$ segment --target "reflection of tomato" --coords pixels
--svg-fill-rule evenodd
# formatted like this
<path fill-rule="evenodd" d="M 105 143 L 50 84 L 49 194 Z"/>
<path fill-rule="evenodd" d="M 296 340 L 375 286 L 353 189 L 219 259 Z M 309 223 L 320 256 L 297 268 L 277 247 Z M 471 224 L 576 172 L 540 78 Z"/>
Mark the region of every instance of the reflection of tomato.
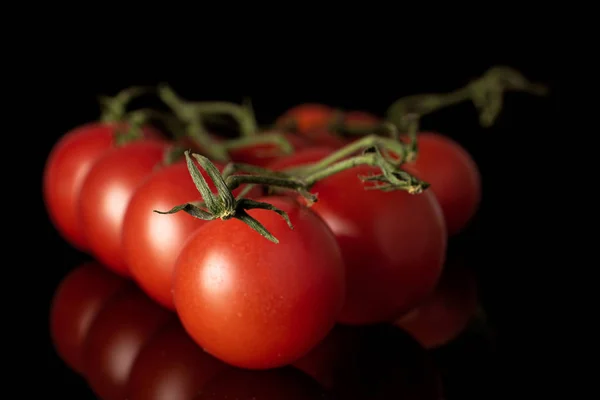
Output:
<path fill-rule="evenodd" d="M 186 333 L 178 321 L 173 321 L 158 332 L 142 350 L 136 359 L 129 378 L 128 389 L 128 400 L 157 400 L 161 399 L 176 400 L 190 400 L 211 379 L 228 366 L 209 355 L 196 345 Z"/>
<path fill-rule="evenodd" d="M 126 124 L 102 123 L 90 123 L 78 127 L 65 134 L 54 146 L 46 162 L 43 181 L 43 190 L 44 200 L 50 217 L 54 225 L 63 237 L 71 244 L 80 250 L 87 250 L 87 243 L 81 228 L 77 211 L 77 206 L 82 185 L 91 167 L 105 152 L 113 147 L 114 137 L 118 129 L 126 129 Z M 161 137 L 160 133 L 149 127 L 143 127 L 143 133 L 145 137 Z"/>
<path fill-rule="evenodd" d="M 234 369 L 227 370 L 208 383 L 201 392 L 194 400 L 326 400 L 330 398 L 322 387 L 307 375 L 298 370 L 288 367 L 264 371 L 253 371 Z"/>
<path fill-rule="evenodd" d="M 104 400 L 121 400 L 126 398 L 126 387 L 130 372 L 136 358 L 142 348 L 150 339 L 174 315 L 155 304 L 135 287 L 121 293 L 108 302 L 98 315 L 91 327 L 84 348 L 84 367 L 85 375 L 90 386 L 98 396 Z"/>
<path fill-rule="evenodd" d="M 127 205 L 137 187 L 154 169 L 163 159 L 168 142 L 155 140 L 145 140 L 130 144 L 124 147 L 109 150 L 93 165 L 82 187 L 79 205 L 79 209 L 83 229 L 91 251 L 95 258 L 120 275 L 129 276 L 129 272 L 124 260 L 121 246 L 123 221 Z"/>
<path fill-rule="evenodd" d="M 323 221 L 308 209 L 297 204 L 292 198 L 274 197 L 259 198 L 286 212 L 295 228 L 290 228 L 278 214 L 267 210 L 254 209 L 247 211 L 280 241 L 276 244 L 264 238 L 243 222 L 234 219 L 212 221 L 199 228 L 186 242 L 176 262 L 173 284 L 173 294 L 177 312 L 187 332 L 208 352 L 222 360 L 236 366 L 251 369 L 265 369 L 286 365 L 300 358 L 326 336 L 334 324 L 344 300 L 344 266 L 334 237 Z"/>
<path fill-rule="evenodd" d="M 63 279 L 55 293 L 50 314 L 50 326 L 53 343 L 59 355 L 71 368 L 79 373 L 83 373 L 83 365 L 82 354 L 84 341 L 95 318 L 105 304 L 121 289 L 125 286 L 125 281 L 95 263 L 89 263 L 81 266 L 71 272 Z"/>
<path fill-rule="evenodd" d="M 441 279 L 434 293 L 426 302 L 397 321 L 395 324 L 410 334 L 426 348 L 432 348 L 440 346 L 454 339 L 464 330 L 475 313 L 478 305 L 476 281 L 472 271 L 462 263 L 458 262 L 446 266 Z"/>

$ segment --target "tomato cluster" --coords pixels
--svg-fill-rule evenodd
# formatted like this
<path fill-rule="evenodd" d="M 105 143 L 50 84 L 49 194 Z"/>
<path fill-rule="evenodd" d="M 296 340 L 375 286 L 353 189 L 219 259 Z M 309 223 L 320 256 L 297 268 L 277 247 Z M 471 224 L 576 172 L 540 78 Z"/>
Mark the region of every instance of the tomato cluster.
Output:
<path fill-rule="evenodd" d="M 474 313 L 477 301 L 473 282 L 460 278 L 459 283 L 469 282 L 466 290 L 452 290 L 454 272 L 444 272 L 449 237 L 464 230 L 477 212 L 481 198 L 481 176 L 473 159 L 461 145 L 443 134 L 418 131 L 418 120 L 411 114 L 381 117 L 362 111 L 345 111 L 321 104 L 305 104 L 289 109 L 269 127 L 258 128 L 249 109 L 233 104 L 182 101 L 168 86 L 161 86 L 158 95 L 170 109 L 168 119 L 177 121 L 177 132 L 155 127 L 142 113 L 132 113 L 78 127 L 61 138 L 48 157 L 44 178 L 44 197 L 51 220 L 65 240 L 90 255 L 121 278 L 104 276 L 96 267 L 69 279 L 102 281 L 88 293 L 65 283 L 66 298 L 83 296 L 86 300 L 61 306 L 59 294 L 56 308 L 70 307 L 79 318 L 63 322 L 59 313 L 52 318 L 58 347 L 72 367 L 85 373 L 93 386 L 110 398 L 122 393 L 128 371 L 145 340 L 174 315 L 196 346 L 222 362 L 245 369 L 263 370 L 294 364 L 309 356 L 338 325 L 360 327 L 383 323 L 409 332 L 425 347 L 437 347 L 459 334 Z M 117 371 L 102 349 L 124 345 L 106 335 L 113 324 L 123 324 L 128 344 L 140 342 L 123 355 Z M 229 112 L 240 124 L 240 138 L 222 138 L 205 123 L 212 114 Z M 117 300 L 107 300 L 133 283 L 159 305 L 161 309 L 131 290 Z M 80 350 L 85 337 L 89 354 L 82 356 Z M 456 293 L 467 298 L 455 302 Z M 457 304 L 450 312 L 443 306 Z"/>

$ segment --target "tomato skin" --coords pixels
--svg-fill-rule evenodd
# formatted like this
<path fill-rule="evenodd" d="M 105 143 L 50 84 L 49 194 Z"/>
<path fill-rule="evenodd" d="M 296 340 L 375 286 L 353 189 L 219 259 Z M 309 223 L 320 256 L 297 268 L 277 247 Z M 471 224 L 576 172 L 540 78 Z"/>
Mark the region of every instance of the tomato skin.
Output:
<path fill-rule="evenodd" d="M 136 190 L 129 203 L 124 218 L 122 236 L 122 251 L 127 265 L 132 276 L 144 292 L 161 305 L 171 310 L 175 310 L 171 288 L 172 277 L 176 259 L 184 243 L 192 233 L 206 222 L 182 212 L 169 215 L 156 214 L 153 210 L 167 211 L 180 204 L 201 200 L 201 196 L 194 184 L 184 160 L 170 166 L 162 168 L 146 178 Z M 212 190 L 216 193 L 216 188 L 206 172 L 196 164 Z M 261 190 L 257 186 L 245 197 L 260 196 Z M 215 164 L 220 171 L 224 168 L 221 164 Z M 239 193 L 240 188 L 234 191 L 234 195 Z"/>
<path fill-rule="evenodd" d="M 328 156 L 335 151 L 335 147 L 325 146 L 321 145 L 307 148 L 287 156 L 281 157 L 267 165 L 268 168 L 277 171 L 282 171 L 291 167 L 313 163 L 322 159 Z"/>
<path fill-rule="evenodd" d="M 123 222 L 127 206 L 135 190 L 145 177 L 150 175 L 163 159 L 165 150 L 170 143 L 160 140 L 145 140 L 129 144 L 124 147 L 112 149 L 106 153 L 97 161 L 89 172 L 81 191 L 79 205 L 79 213 L 84 233 L 93 256 L 104 265 L 118 274 L 127 277 L 131 276 L 123 257 L 121 244 Z"/>
<path fill-rule="evenodd" d="M 159 331 L 141 351 L 137 357 L 129 377 L 127 400 L 157 400 L 161 399 L 178 400 L 189 400 L 201 390 L 205 384 L 219 373 L 230 367 L 206 353 L 190 339 L 178 321 L 174 320 Z"/>
<path fill-rule="evenodd" d="M 193 400 L 251 400 L 327 400 L 331 398 L 324 389 L 308 376 L 298 370 L 287 367 L 264 371 L 254 371 L 235 369 L 230 369 L 220 374 L 206 385 L 200 394 L 196 396 Z"/>
<path fill-rule="evenodd" d="M 79 222 L 79 216 L 77 212 L 77 206 L 80 191 L 87 174 L 96 160 L 113 147 L 113 139 L 116 129 L 126 127 L 124 124 L 94 122 L 80 126 L 66 133 L 53 147 L 46 162 L 43 179 L 43 197 L 51 221 L 62 237 L 79 250 L 84 251 L 88 249 L 86 240 Z M 146 137 L 159 137 L 160 133 L 149 127 L 144 127 L 143 132 Z"/>
<path fill-rule="evenodd" d="M 114 297 L 102 310 L 97 316 L 89 331 L 84 348 L 84 369 L 87 382 L 98 397 L 104 400 L 121 400 L 126 398 L 128 379 L 135 360 L 143 347 L 160 328 L 176 316 L 157 305 L 148 298 L 131 283 L 129 289 Z"/>
<path fill-rule="evenodd" d="M 323 104 L 313 103 L 306 103 L 295 106 L 289 109 L 276 120 L 276 125 L 284 125 L 291 122 L 295 122 L 295 128 L 299 134 L 306 134 L 313 130 L 325 127 L 331 122 L 335 111 L 332 107 Z"/>
<path fill-rule="evenodd" d="M 411 195 L 404 191 L 385 192 L 374 190 L 366 190 L 357 175 L 367 175 L 380 172 L 375 167 L 360 166 L 336 174 L 315 184 L 310 191 L 318 194 L 319 200 L 310 208 L 322 218 L 335 234 L 346 264 L 346 300 L 338 322 L 346 324 L 368 324 L 380 322 L 391 322 L 423 301 L 433 290 L 441 274 L 447 245 L 447 235 L 442 213 L 433 193 L 428 191 L 418 195 Z M 294 165 L 294 156 L 304 160 L 299 165 L 309 162 L 308 157 L 300 152 L 285 160 L 287 166 Z"/>
<path fill-rule="evenodd" d="M 60 283 L 54 295 L 50 312 L 50 330 L 52 341 L 57 352 L 69 367 L 78 373 L 83 373 L 83 362 L 82 357 L 84 341 L 95 318 L 105 304 L 121 290 L 125 287 L 126 281 L 108 271 L 94 262 L 90 262 L 78 267 L 69 273 Z"/>
<path fill-rule="evenodd" d="M 482 195 L 481 190 L 481 176 L 477 165 L 468 152 L 458 143 L 446 136 L 430 132 L 423 132 L 418 135 L 418 142 L 419 152 L 416 161 L 404 164 L 404 169 L 408 172 L 431 184 L 430 190 L 434 193 L 443 211 L 449 235 L 454 235 L 460 232 L 474 216 L 480 204 Z"/>
<path fill-rule="evenodd" d="M 273 244 L 242 222 L 234 219 L 225 221 L 216 220 L 202 226 L 188 239 L 177 260 L 173 282 L 174 300 L 179 317 L 190 336 L 204 349 L 216 357 L 234 366 L 250 369 L 267 369 L 286 365 L 301 357 L 325 337 L 333 326 L 344 300 L 344 265 L 333 234 L 316 215 L 290 198 L 282 197 L 259 198 L 287 212 L 295 229 L 291 230 L 278 214 L 265 210 L 251 210 L 247 212 L 262 223 L 281 243 Z"/>
<path fill-rule="evenodd" d="M 407 332 L 417 340 L 424 347 L 430 349 L 439 347 L 455 339 L 467 326 L 469 322 L 476 312 L 478 304 L 477 282 L 472 271 L 459 261 L 446 266 L 439 283 L 434 292 L 424 303 L 395 322 L 395 325 Z"/>
<path fill-rule="evenodd" d="M 282 156 L 285 156 L 278 147 L 273 144 L 262 144 L 249 147 L 235 149 L 230 151 L 230 156 L 234 162 L 249 164 L 263 167 Z M 283 135 L 289 142 L 295 151 L 309 147 L 311 144 L 310 140 L 302 136 L 285 132 Z"/>

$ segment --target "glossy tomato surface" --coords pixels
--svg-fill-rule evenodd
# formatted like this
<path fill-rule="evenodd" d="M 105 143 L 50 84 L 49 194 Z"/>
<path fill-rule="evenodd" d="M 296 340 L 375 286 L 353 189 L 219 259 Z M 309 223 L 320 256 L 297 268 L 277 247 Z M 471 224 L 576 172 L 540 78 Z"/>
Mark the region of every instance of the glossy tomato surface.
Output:
<path fill-rule="evenodd" d="M 416 161 L 404 164 L 404 169 L 408 172 L 431 184 L 430 189 L 435 195 L 443 211 L 449 235 L 457 234 L 465 227 L 475 214 L 479 206 L 482 197 L 481 188 L 481 176 L 477 165 L 469 153 L 458 143 L 446 136 L 437 133 L 426 132 L 418 134 L 418 142 L 419 152 Z"/>
<path fill-rule="evenodd" d="M 410 334 L 426 348 L 434 348 L 444 345 L 457 337 L 467 326 L 476 313 L 478 304 L 477 283 L 473 271 L 459 261 L 446 266 L 441 279 L 433 294 L 421 305 L 397 321 L 395 324 Z"/>
<path fill-rule="evenodd" d="M 156 333 L 141 351 L 137 357 L 129 377 L 127 400 L 188 400 L 193 398 L 204 386 L 211 379 L 224 370 L 229 367 L 202 350 L 187 334 L 178 321 L 174 320 Z"/>
<path fill-rule="evenodd" d="M 79 203 L 79 213 L 83 230 L 91 251 L 95 258 L 115 272 L 123 276 L 130 276 L 129 272 L 122 253 L 122 230 L 126 209 L 130 200 L 139 184 L 157 168 L 162 161 L 169 142 L 160 140 L 145 140 L 132 143 L 124 147 L 112 149 L 106 153 L 97 161 L 89 172 L 81 191 Z"/>
<path fill-rule="evenodd" d="M 368 175 L 380 172 L 374 167 L 360 166 L 336 174 L 314 185 L 310 192 L 318 194 L 319 200 L 310 208 L 327 223 L 334 233 L 342 251 L 346 267 L 346 295 L 345 304 L 337 322 L 348 324 L 367 324 L 387 321 L 391 322 L 426 299 L 433 290 L 441 274 L 447 245 L 447 234 L 441 209 L 432 192 L 427 191 L 418 195 L 412 195 L 404 191 L 385 192 L 374 190 L 366 190 L 357 175 Z M 309 161 L 305 154 L 299 152 L 285 160 L 286 167 L 295 164 L 294 157 L 302 160 L 297 166 Z M 319 159 L 322 154 L 314 154 Z"/>
<path fill-rule="evenodd" d="M 230 155 L 233 161 L 240 163 L 250 164 L 260 166 L 265 166 L 271 162 L 285 155 L 279 147 L 273 144 L 257 144 L 257 145 L 231 150 Z M 295 151 L 311 146 L 311 141 L 303 136 L 289 133 L 282 134 L 288 141 Z"/>
<path fill-rule="evenodd" d="M 227 370 L 208 383 L 201 392 L 193 400 L 323 400 L 333 400 L 322 387 L 308 376 L 298 370 L 289 367 L 263 371 L 252 371 L 236 369 Z"/>
<path fill-rule="evenodd" d="M 77 207 L 80 191 L 87 174 L 96 160 L 113 147 L 115 132 L 119 129 L 125 129 L 127 125 L 95 122 L 83 125 L 68 132 L 55 144 L 49 155 L 45 166 L 43 180 L 43 195 L 48 214 L 52 222 L 60 234 L 72 245 L 81 250 L 87 250 L 88 246 L 79 221 Z M 160 133 L 146 126 L 143 130 L 146 137 L 159 137 Z"/>
<path fill-rule="evenodd" d="M 99 398 L 106 400 L 121 400 L 126 398 L 129 376 L 134 363 L 141 350 L 158 330 L 169 322 L 175 316 L 154 303 L 136 288 L 132 285 L 129 289 L 114 297 L 101 311 L 97 316 L 89 331 L 85 344 L 83 356 L 85 376 L 89 385 Z"/>
<path fill-rule="evenodd" d="M 74 269 L 62 280 L 53 297 L 50 314 L 50 330 L 53 343 L 57 352 L 69 367 L 79 373 L 83 373 L 83 362 L 82 358 L 83 346 L 91 325 L 102 308 L 112 297 L 126 286 L 126 281 L 119 277 L 109 272 L 103 267 L 95 263 L 88 263 Z"/>
<path fill-rule="evenodd" d="M 173 283 L 174 300 L 178 315 L 187 331 L 201 347 L 218 358 L 235 366 L 252 369 L 265 369 L 286 365 L 301 357 L 326 336 L 334 324 L 344 300 L 344 265 L 334 236 L 320 218 L 288 197 L 268 197 L 263 200 L 287 212 L 295 229 L 291 230 L 278 214 L 265 210 L 251 210 L 247 212 L 262 224 L 279 240 L 278 244 L 268 241 L 244 223 L 237 220 L 213 221 L 199 228 L 186 243 L 177 260 Z"/>
<path fill-rule="evenodd" d="M 140 287 L 153 299 L 163 306 L 171 310 L 175 309 L 172 297 L 171 282 L 176 259 L 184 243 L 195 230 L 207 222 L 182 212 L 168 215 L 164 215 L 153 212 L 153 210 L 166 211 L 180 204 L 203 200 L 192 179 L 185 161 L 181 161 L 157 171 L 150 176 L 137 188 L 127 208 L 123 225 L 123 250 L 124 258 L 131 274 Z M 196 164 L 214 193 L 216 188 L 206 172 Z M 256 186 L 246 197 L 258 196 L 262 191 Z M 242 188 L 238 188 L 233 192 L 236 196 Z M 215 164 L 220 171 L 224 166 Z"/>

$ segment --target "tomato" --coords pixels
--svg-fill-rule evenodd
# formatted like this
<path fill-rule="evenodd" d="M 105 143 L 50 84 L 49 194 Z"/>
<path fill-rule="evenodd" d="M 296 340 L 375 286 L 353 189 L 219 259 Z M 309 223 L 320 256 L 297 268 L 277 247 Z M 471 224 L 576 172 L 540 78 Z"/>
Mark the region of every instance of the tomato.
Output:
<path fill-rule="evenodd" d="M 334 147 L 321 145 L 307 148 L 290 155 L 282 157 L 270 163 L 267 167 L 273 170 L 280 171 L 293 167 L 301 165 L 310 164 L 323 159 L 331 154 L 335 149 Z"/>
<path fill-rule="evenodd" d="M 264 371 L 252 371 L 236 369 L 227 370 L 208 383 L 201 392 L 193 400 L 314 400 L 327 400 L 331 398 L 324 389 L 308 376 L 298 370 L 288 367 Z"/>
<path fill-rule="evenodd" d="M 374 127 L 381 123 L 381 119 L 375 115 L 367 112 L 361 111 L 349 111 L 344 114 L 344 124 L 351 127 Z"/>
<path fill-rule="evenodd" d="M 236 149 L 230 151 L 230 156 L 234 162 L 256 165 L 259 166 L 265 166 L 285 154 L 281 152 L 280 148 L 273 144 L 262 144 L 253 146 Z M 283 135 L 289 142 L 295 151 L 311 146 L 311 142 L 306 138 L 295 134 L 285 133 Z"/>
<path fill-rule="evenodd" d="M 441 279 L 434 293 L 421 305 L 394 323 L 410 334 L 426 348 L 434 348 L 446 344 L 458 336 L 467 326 L 469 322 L 476 312 L 478 304 L 477 283 L 473 272 L 459 261 L 446 266 Z"/>
<path fill-rule="evenodd" d="M 418 195 L 412 195 L 404 191 L 385 192 L 374 190 L 366 190 L 357 175 L 367 175 L 380 172 L 375 167 L 360 166 L 333 175 L 315 184 L 310 191 L 318 194 L 319 200 L 311 207 L 312 211 L 321 216 L 334 233 L 342 252 L 346 267 L 346 294 L 345 305 L 337 321 L 346 324 L 367 324 L 394 320 L 424 301 L 433 290 L 441 274 L 447 246 L 447 234 L 441 209 L 432 192 L 426 191 Z M 308 163 L 309 159 L 302 151 L 285 159 L 286 167 Z M 316 161 L 321 158 L 321 154 L 315 154 Z M 280 168 L 282 162 L 270 168 Z M 295 159 L 302 159 L 301 163 L 295 163 Z"/>
<path fill-rule="evenodd" d="M 140 287 L 153 299 L 166 308 L 174 310 L 171 288 L 171 282 L 175 261 L 185 240 L 198 228 L 207 222 L 182 213 L 167 215 L 156 214 L 153 210 L 167 211 L 178 205 L 193 201 L 200 201 L 201 197 L 191 178 L 185 160 L 156 171 L 151 175 L 137 188 L 130 201 L 123 221 L 122 246 L 124 258 L 131 274 Z M 216 192 L 213 182 L 202 168 L 199 168 L 212 190 Z M 246 197 L 258 196 L 262 192 L 257 186 Z M 223 166 L 215 164 L 221 171 Z M 239 189 L 234 191 L 234 195 L 239 193 Z"/>
<path fill-rule="evenodd" d="M 108 302 L 97 316 L 89 331 L 88 337 L 85 342 L 83 355 L 85 376 L 90 386 L 99 398 L 106 400 L 121 400 L 126 398 L 129 375 L 136 358 L 143 347 L 160 328 L 169 322 L 175 316 L 154 303 L 132 285 L 129 290 L 121 293 Z"/>
<path fill-rule="evenodd" d="M 314 103 L 306 103 L 295 106 L 289 109 L 276 120 L 276 125 L 283 126 L 293 123 L 296 131 L 301 134 L 306 134 L 313 130 L 325 127 L 332 121 L 335 111 L 332 107 L 326 105 Z"/>
<path fill-rule="evenodd" d="M 479 170 L 475 162 L 467 151 L 456 142 L 448 137 L 435 133 L 425 132 L 418 135 L 419 154 L 415 162 L 404 164 L 404 170 L 431 184 L 430 190 L 434 193 L 443 211 L 449 235 L 453 235 L 459 233 L 475 215 L 482 197 L 481 188 L 481 178 Z"/>
<path fill-rule="evenodd" d="M 87 263 L 70 272 L 62 281 L 54 294 L 50 314 L 50 331 L 53 343 L 57 352 L 69 367 L 79 373 L 83 373 L 83 365 L 82 354 L 84 341 L 95 318 L 102 308 L 117 292 L 125 287 L 126 281 L 109 272 L 104 268 L 95 263 Z"/>
<path fill-rule="evenodd" d="M 177 260 L 173 282 L 173 291 L 176 310 L 186 330 L 199 345 L 216 357 L 234 366 L 251 369 L 265 369 L 286 365 L 300 358 L 325 337 L 332 327 L 343 304 L 344 290 L 344 265 L 334 237 L 322 220 L 309 210 L 288 197 L 268 197 L 258 201 L 265 201 L 287 212 L 295 229 L 291 230 L 281 216 L 271 211 L 254 209 L 247 212 L 268 229 L 280 242 L 275 244 L 264 238 L 241 221 L 233 219 L 225 221 L 215 220 L 202 226 L 188 239 Z"/>
<path fill-rule="evenodd" d="M 179 322 L 175 320 L 160 330 L 140 352 L 131 371 L 129 378 L 127 400 L 152 400 L 156 399 L 183 400 L 188 400 L 198 393 L 208 381 L 227 368 L 228 366 L 209 355 L 194 343 L 185 332 Z"/>
<path fill-rule="evenodd" d="M 146 176 L 150 175 L 163 159 L 169 142 L 159 140 L 145 140 L 130 144 L 124 147 L 110 150 L 97 161 L 89 172 L 81 191 L 79 205 L 79 211 L 84 234 L 87 239 L 90 249 L 95 258 L 115 272 L 123 276 L 130 276 L 128 268 L 123 258 L 121 242 L 123 221 L 128 203 L 137 187 Z"/>
<path fill-rule="evenodd" d="M 113 147 L 114 137 L 117 128 L 126 128 L 124 124 L 98 123 L 85 124 L 72 130 L 63 136 L 53 147 L 46 162 L 43 179 L 43 191 L 44 201 L 51 221 L 61 235 L 71 244 L 80 250 L 87 250 L 88 246 L 80 225 L 77 207 L 80 191 L 87 174 L 95 162 L 99 158 L 108 150 Z M 159 137 L 161 134 L 149 127 L 144 127 L 143 131 L 146 137 Z"/>

